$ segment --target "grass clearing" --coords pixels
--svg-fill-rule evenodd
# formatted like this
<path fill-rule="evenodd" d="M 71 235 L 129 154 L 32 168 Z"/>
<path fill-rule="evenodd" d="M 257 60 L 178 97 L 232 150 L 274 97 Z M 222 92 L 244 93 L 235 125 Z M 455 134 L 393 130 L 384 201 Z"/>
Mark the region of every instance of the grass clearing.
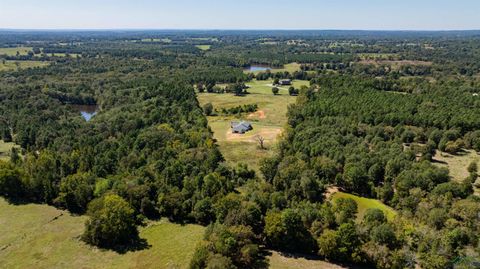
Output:
<path fill-rule="evenodd" d="M 376 208 L 382 210 L 389 221 L 393 221 L 397 215 L 396 211 L 392 208 L 384 204 L 380 201 L 375 199 L 366 198 L 342 192 L 336 192 L 331 195 L 331 198 L 333 201 L 340 198 L 350 198 L 356 201 L 358 206 L 357 221 L 362 220 L 365 213 L 367 209 L 372 208 Z"/>
<path fill-rule="evenodd" d="M 467 169 L 471 162 L 476 162 L 480 166 L 480 154 L 479 154 L 472 150 L 465 150 L 465 151 L 456 155 L 452 155 L 444 152 L 437 151 L 433 159 L 433 163 L 439 167 L 444 167 L 448 168 L 451 179 L 457 182 L 461 182 L 466 179 L 470 175 Z M 480 189 L 475 187 L 475 193 L 480 196 Z"/>
<path fill-rule="evenodd" d="M 11 61 L 9 60 L 4 62 L 0 61 L 0 71 L 7 71 L 14 70 L 31 68 L 40 67 L 44 67 L 50 64 L 48 63 L 50 62 L 40 61 Z"/>
<path fill-rule="evenodd" d="M 12 148 L 16 147 L 19 148 L 19 146 L 12 142 L 5 142 L 2 140 L 0 140 L 0 160 L 9 160 Z"/>
<path fill-rule="evenodd" d="M 250 94 L 243 96 L 236 96 L 229 94 L 201 93 L 196 96 L 202 106 L 207 103 L 212 103 L 214 109 L 229 108 L 247 104 L 258 104 L 258 109 L 257 113 L 245 114 L 240 117 L 232 116 L 216 116 L 208 117 L 209 123 L 222 153 L 229 164 L 234 165 L 241 163 L 245 163 L 258 172 L 258 165 L 260 160 L 273 154 L 278 135 L 282 133 L 283 128 L 287 121 L 287 115 L 288 105 L 295 103 L 296 97 L 288 95 L 288 87 L 281 87 L 278 95 L 274 96 L 271 90 L 273 80 L 260 81 L 254 80 L 245 84 L 251 87 L 247 90 Z M 239 120 L 247 120 L 251 122 L 253 126 L 254 130 L 243 135 L 230 133 L 230 122 Z M 255 139 L 255 135 L 260 135 L 265 138 L 266 150 L 259 149 L 258 143 Z M 293 81 L 294 87 L 299 87 L 303 85 L 309 85 L 309 81 Z"/>
<path fill-rule="evenodd" d="M 13 47 L 9 48 L 0 48 L 0 55 L 15 56 L 17 55 L 17 51 L 21 57 L 22 56 L 28 55 L 29 52 L 33 50 L 33 48 L 31 47 Z"/>
<path fill-rule="evenodd" d="M 269 267 L 271 269 L 282 269 L 301 268 L 308 269 L 312 268 L 331 269 L 340 269 L 347 268 L 338 265 L 315 259 L 308 259 L 304 257 L 286 256 L 276 251 L 271 251 L 271 256 L 268 257 Z"/>
<path fill-rule="evenodd" d="M 211 46 L 212 45 L 198 45 L 194 46 L 201 50 L 203 51 L 207 51 L 210 50 Z"/>
<path fill-rule="evenodd" d="M 6 268 L 148 268 L 187 268 L 197 243 L 202 240 L 205 228 L 198 225 L 181 225 L 163 221 L 153 222 L 146 227 L 140 228 L 140 236 L 148 241 L 150 247 L 146 249 L 122 254 L 112 251 L 98 249 L 84 244 L 79 238 L 84 228 L 85 216 L 71 216 L 68 212 L 60 210 L 50 206 L 37 204 L 15 205 L 9 204 L 4 200 L 0 198 L 0 264 Z"/>

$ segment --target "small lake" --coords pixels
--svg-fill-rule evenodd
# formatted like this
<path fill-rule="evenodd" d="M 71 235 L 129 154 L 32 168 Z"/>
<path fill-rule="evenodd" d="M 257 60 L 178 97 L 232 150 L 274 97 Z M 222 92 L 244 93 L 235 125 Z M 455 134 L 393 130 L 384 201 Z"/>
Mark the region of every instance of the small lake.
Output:
<path fill-rule="evenodd" d="M 251 65 L 250 67 L 245 69 L 245 71 L 252 72 L 262 72 L 264 71 L 271 70 L 271 67 L 270 67 L 266 65 Z"/>
<path fill-rule="evenodd" d="M 96 105 L 72 105 L 72 106 L 75 110 L 79 111 L 81 115 L 86 121 L 90 121 L 92 117 L 96 115 L 99 109 L 100 108 Z"/>

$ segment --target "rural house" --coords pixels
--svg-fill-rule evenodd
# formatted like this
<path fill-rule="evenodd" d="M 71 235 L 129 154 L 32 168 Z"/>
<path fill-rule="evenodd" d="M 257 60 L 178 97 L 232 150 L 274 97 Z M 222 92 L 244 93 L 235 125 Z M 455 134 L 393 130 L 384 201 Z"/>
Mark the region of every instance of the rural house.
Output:
<path fill-rule="evenodd" d="M 251 123 L 244 121 L 240 121 L 242 122 L 231 122 L 232 133 L 236 133 L 243 134 L 253 129 Z"/>
<path fill-rule="evenodd" d="M 288 85 L 292 85 L 292 81 L 289 79 L 282 79 L 284 80 L 280 80 L 279 83 L 280 85 L 284 86 Z"/>

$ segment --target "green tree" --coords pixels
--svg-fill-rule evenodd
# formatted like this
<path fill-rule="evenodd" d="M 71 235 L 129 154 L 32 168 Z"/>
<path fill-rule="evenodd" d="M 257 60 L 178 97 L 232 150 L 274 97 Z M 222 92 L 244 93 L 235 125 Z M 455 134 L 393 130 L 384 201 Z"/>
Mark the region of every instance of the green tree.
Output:
<path fill-rule="evenodd" d="M 82 235 L 83 240 L 90 244 L 101 247 L 110 248 L 115 248 L 119 246 L 135 243 L 139 238 L 134 211 L 124 199 L 115 194 L 109 194 L 101 198 L 94 200 L 89 204 L 87 213 L 90 218 L 86 221 L 84 234 Z"/>
<path fill-rule="evenodd" d="M 275 95 L 277 95 L 279 92 L 279 88 L 277 87 L 273 87 L 272 89 L 272 93 Z"/>
<path fill-rule="evenodd" d="M 67 177 L 62 180 L 60 185 L 60 189 L 59 196 L 55 200 L 55 204 L 62 206 L 75 213 L 82 213 L 86 211 L 88 203 L 93 199 L 93 184 L 95 179 L 92 175 L 84 173 L 79 173 Z"/>
<path fill-rule="evenodd" d="M 212 115 L 213 111 L 213 105 L 210 103 L 208 103 L 204 105 L 203 108 L 205 115 L 210 116 Z"/>

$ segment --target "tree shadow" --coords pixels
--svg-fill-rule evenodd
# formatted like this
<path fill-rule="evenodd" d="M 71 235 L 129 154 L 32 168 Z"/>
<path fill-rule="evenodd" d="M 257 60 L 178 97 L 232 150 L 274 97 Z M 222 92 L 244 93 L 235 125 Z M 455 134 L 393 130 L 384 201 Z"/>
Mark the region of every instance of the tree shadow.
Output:
<path fill-rule="evenodd" d="M 149 249 L 153 246 L 149 244 L 148 244 L 147 240 L 142 238 L 138 238 L 134 240 L 129 244 L 123 245 L 119 245 L 108 247 L 99 247 L 100 249 L 105 250 L 110 250 L 115 252 L 119 254 L 125 254 L 129 252 L 134 252 Z"/>
<path fill-rule="evenodd" d="M 448 163 L 444 161 L 438 160 L 433 158 L 431 162 L 434 163 L 442 164 L 447 165 L 448 165 Z"/>
<path fill-rule="evenodd" d="M 12 205 L 17 206 L 31 204 L 39 204 L 25 198 L 15 197 L 10 197 L 0 196 L 1 198 L 5 199 L 6 202 Z"/>

